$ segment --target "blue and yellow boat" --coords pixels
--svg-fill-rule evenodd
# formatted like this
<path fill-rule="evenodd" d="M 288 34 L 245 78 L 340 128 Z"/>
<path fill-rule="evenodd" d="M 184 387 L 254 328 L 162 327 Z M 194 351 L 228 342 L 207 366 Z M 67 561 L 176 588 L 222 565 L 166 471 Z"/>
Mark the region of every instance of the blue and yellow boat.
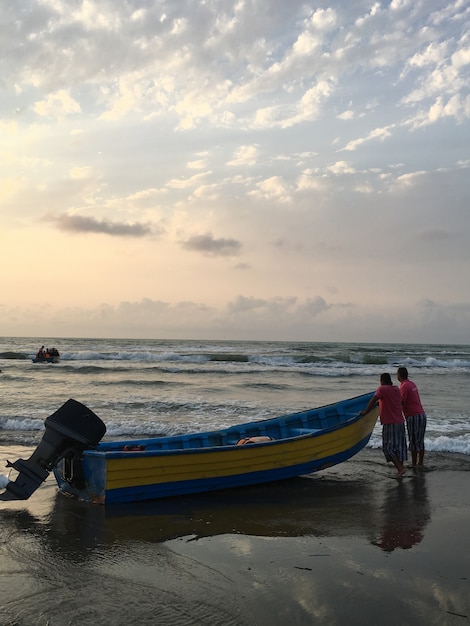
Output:
<path fill-rule="evenodd" d="M 43 473 L 33 467 L 39 459 L 43 471 L 53 470 L 60 491 L 88 502 L 103 504 L 149 500 L 270 482 L 316 472 L 343 462 L 355 455 L 368 443 L 378 416 L 377 407 L 364 416 L 360 414 L 373 394 L 370 393 L 325 406 L 261 421 L 251 422 L 216 431 L 124 441 L 106 441 L 98 443 L 104 433 L 105 425 L 90 410 L 72 399 L 46 420 L 46 432 L 43 438 L 55 439 L 47 443 L 48 458 L 36 451 L 28 462 L 20 460 L 11 465 L 21 473 L 16 482 L 6 488 L 22 497 L 31 489 L 20 480 L 22 470 L 24 475 L 36 472 L 39 479 Z M 85 431 L 77 424 L 85 424 Z"/>

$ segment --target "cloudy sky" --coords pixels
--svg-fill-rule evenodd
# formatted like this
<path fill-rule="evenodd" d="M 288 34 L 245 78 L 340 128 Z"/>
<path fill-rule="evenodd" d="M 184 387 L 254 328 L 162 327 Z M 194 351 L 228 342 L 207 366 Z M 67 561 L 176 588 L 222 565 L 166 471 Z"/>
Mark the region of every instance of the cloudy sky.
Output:
<path fill-rule="evenodd" d="M 6 336 L 70 336 L 468 343 L 470 339 L 470 70 L 470 3 L 466 0 L 303 1 L 267 0 L 1 0 L 0 7 L 0 213 L 1 261 L 0 334 Z"/>

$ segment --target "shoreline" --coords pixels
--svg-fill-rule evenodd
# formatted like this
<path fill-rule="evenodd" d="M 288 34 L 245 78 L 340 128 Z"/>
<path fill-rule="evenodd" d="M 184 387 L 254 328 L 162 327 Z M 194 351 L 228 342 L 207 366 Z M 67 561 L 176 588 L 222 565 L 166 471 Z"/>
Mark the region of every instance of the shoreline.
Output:
<path fill-rule="evenodd" d="M 408 469 L 401 480 L 394 480 L 394 468 L 384 460 L 381 450 L 367 448 L 345 463 L 309 476 L 267 485 L 136 504 L 104 506 L 81 503 L 57 493 L 55 481 L 50 476 L 28 501 L 0 502 L 0 606 L 0 623 L 10 626 L 60 626 L 68 624 L 220 624 L 238 626 L 275 626 L 283 624 L 424 624 L 449 625 L 470 623 L 469 502 L 470 457 L 453 453 L 427 453 L 425 468 Z M 28 458 L 24 447 L 0 447 L 0 473 L 6 474 L 5 459 Z"/>

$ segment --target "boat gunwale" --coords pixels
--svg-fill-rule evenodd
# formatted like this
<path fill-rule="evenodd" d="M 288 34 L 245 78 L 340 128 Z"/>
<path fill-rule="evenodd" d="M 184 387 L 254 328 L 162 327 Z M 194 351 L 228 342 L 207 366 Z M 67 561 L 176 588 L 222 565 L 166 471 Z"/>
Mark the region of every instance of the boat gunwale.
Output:
<path fill-rule="evenodd" d="M 183 441 L 195 438 L 205 438 L 216 437 L 229 434 L 242 438 L 249 435 L 244 431 L 258 428 L 263 431 L 269 430 L 270 425 L 283 422 L 285 428 L 289 429 L 289 421 L 293 421 L 301 415 L 312 412 L 316 413 L 331 407 L 343 404 L 354 404 L 358 401 L 365 401 L 367 397 L 372 397 L 373 391 L 346 400 L 271 418 L 238 424 L 217 430 L 196 432 L 172 436 L 130 439 L 120 441 L 114 440 L 102 442 L 96 448 L 83 450 L 83 455 L 96 458 L 109 459 L 183 455 L 216 452 L 223 450 L 240 450 L 255 449 L 268 446 L 278 446 L 290 441 L 311 438 L 315 438 L 347 427 L 363 419 L 365 415 L 357 413 L 335 424 L 321 428 L 296 427 L 291 425 L 292 430 L 305 428 L 306 433 L 297 433 L 261 442 L 251 442 L 247 445 L 239 445 L 235 442 L 220 443 L 220 445 L 204 445 L 192 447 L 170 448 L 157 447 L 140 450 L 123 450 L 124 446 L 138 446 L 143 444 L 147 446 L 159 446 L 168 441 Z M 120 448 L 109 448 L 119 444 Z"/>

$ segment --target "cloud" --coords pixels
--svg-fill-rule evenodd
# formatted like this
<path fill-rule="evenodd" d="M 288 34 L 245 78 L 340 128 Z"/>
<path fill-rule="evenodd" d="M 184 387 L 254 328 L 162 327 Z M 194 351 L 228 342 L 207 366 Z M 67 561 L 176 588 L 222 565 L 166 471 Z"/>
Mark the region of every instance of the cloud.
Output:
<path fill-rule="evenodd" d="M 88 337 L 93 336 L 151 338 L 182 338 L 243 339 L 301 341 L 381 341 L 418 343 L 435 342 L 459 343 L 468 333 L 470 322 L 470 303 L 463 301 L 448 302 L 423 299 L 393 311 L 388 304 L 373 310 L 350 305 L 333 305 L 319 296 L 308 299 L 288 297 L 259 298 L 241 295 L 227 303 L 216 307 L 195 301 L 180 301 L 175 303 L 147 298 L 119 302 L 115 305 L 103 304 L 95 308 L 73 307 L 56 307 L 50 312 L 32 305 L 27 311 L 7 306 L 2 306 L 2 321 L 7 332 L 13 334 L 13 329 L 27 337 L 26 329 L 31 328 L 31 321 L 38 335 L 54 337 Z"/>
<path fill-rule="evenodd" d="M 196 159 L 198 160 L 189 161 L 186 166 L 190 169 L 203 169 L 207 167 L 207 160 L 205 159 Z"/>
<path fill-rule="evenodd" d="M 229 238 L 214 238 L 212 233 L 201 235 L 195 235 L 183 242 L 181 242 L 182 247 L 187 250 L 201 252 L 211 256 L 234 256 L 240 254 L 241 245 L 239 241 Z"/>
<path fill-rule="evenodd" d="M 291 202 L 291 192 L 283 179 L 278 176 L 273 176 L 257 183 L 257 190 L 250 192 L 251 195 L 261 198 L 278 200 L 279 202 L 286 203 Z"/>
<path fill-rule="evenodd" d="M 246 165 L 251 166 L 256 164 L 258 156 L 258 147 L 254 145 L 241 145 L 236 151 L 233 159 L 226 164 L 230 166 L 235 166 Z"/>
<path fill-rule="evenodd" d="M 305 91 L 301 92 L 296 100 L 288 105 L 281 104 L 258 109 L 253 119 L 253 126 L 256 128 L 271 128 L 275 127 L 286 129 L 308 121 L 312 121 L 318 119 L 323 110 L 324 106 L 334 91 L 334 85 L 333 81 L 320 80 Z"/>
<path fill-rule="evenodd" d="M 296 190 L 302 192 L 318 192 L 326 190 L 327 184 L 326 178 L 322 177 L 318 172 L 313 172 L 310 170 L 304 170 L 297 180 L 297 186 Z"/>
<path fill-rule="evenodd" d="M 458 94 L 456 94 L 446 101 L 443 97 L 438 97 L 430 106 L 427 110 L 421 110 L 406 123 L 413 129 L 421 128 L 435 123 L 444 118 L 449 117 L 454 118 L 458 123 L 462 123 L 466 119 L 470 119 L 470 95 L 463 98 Z"/>
<path fill-rule="evenodd" d="M 43 101 L 37 101 L 34 105 L 34 111 L 39 115 L 45 117 L 49 117 L 61 119 L 71 115 L 80 113 L 81 109 L 79 104 L 70 94 L 68 90 L 63 89 L 49 95 Z"/>
<path fill-rule="evenodd" d="M 330 31 L 336 26 L 338 17 L 336 11 L 331 8 L 326 9 L 318 9 L 312 14 L 311 19 L 311 23 L 313 27 L 321 31 Z"/>
<path fill-rule="evenodd" d="M 243 270 L 243 271 L 252 269 L 252 267 L 250 264 L 243 262 L 239 262 L 241 263 L 237 263 L 234 267 L 234 269 L 239 270 Z"/>
<path fill-rule="evenodd" d="M 392 183 L 393 187 L 398 189 L 409 188 L 414 186 L 420 183 L 428 177 L 429 177 L 429 173 L 425 171 L 417 171 L 415 172 L 411 172 L 398 176 Z"/>
<path fill-rule="evenodd" d="M 446 242 L 455 238 L 455 237 L 450 230 L 442 228 L 435 228 L 431 229 L 424 229 L 416 235 L 416 239 L 432 243 Z"/>
<path fill-rule="evenodd" d="M 328 167 L 327 169 L 336 175 L 349 174 L 354 174 L 355 170 L 348 162 L 344 161 L 339 161 L 334 164 Z"/>
<path fill-rule="evenodd" d="M 144 237 L 153 233 L 149 224 L 137 223 L 130 224 L 121 222 L 114 222 L 107 220 L 98 220 L 93 217 L 87 217 L 78 215 L 62 214 L 57 216 L 43 218 L 47 221 L 53 222 L 59 230 L 74 233 L 90 233 L 103 234 L 120 237 Z"/>
<path fill-rule="evenodd" d="M 338 119 L 345 120 L 349 120 L 354 119 L 355 115 L 355 113 L 354 111 L 349 109 L 350 110 L 346 110 L 341 113 L 337 115 Z"/>
<path fill-rule="evenodd" d="M 417 52 L 411 57 L 407 63 L 407 68 L 422 68 L 428 66 L 438 66 L 444 64 L 447 57 L 448 49 L 448 42 L 433 42 L 427 46 L 423 52 Z"/>
<path fill-rule="evenodd" d="M 262 298 L 248 297 L 241 295 L 227 304 L 227 311 L 231 317 L 236 316 L 250 316 L 252 322 L 271 321 L 276 324 L 282 323 L 290 325 L 289 321 L 304 324 L 315 318 L 322 313 L 326 312 L 330 307 L 322 297 L 318 296 L 301 301 L 296 297 L 275 297 L 267 299 Z"/>
<path fill-rule="evenodd" d="M 209 172 L 202 173 L 196 174 L 190 177 L 179 178 L 168 181 L 167 187 L 177 189 L 183 189 L 187 188 L 192 187 L 198 184 L 211 173 Z"/>
<path fill-rule="evenodd" d="M 309 298 L 299 307 L 299 311 L 303 314 L 310 318 L 314 318 L 320 314 L 326 312 L 331 306 L 325 301 L 323 297 L 317 296 L 314 298 Z"/>
<path fill-rule="evenodd" d="M 70 178 L 77 180 L 87 180 L 101 178 L 101 173 L 97 172 L 92 168 L 88 166 L 83 167 L 75 167 L 71 168 L 70 173 L 69 171 Z"/>
<path fill-rule="evenodd" d="M 347 151 L 354 151 L 360 146 L 367 142 L 378 139 L 378 140 L 383 141 L 391 136 L 391 129 L 393 129 L 395 125 L 390 125 L 390 126 L 381 128 L 377 128 L 369 132 L 366 137 L 356 139 L 349 142 L 346 145 L 342 150 Z"/>
<path fill-rule="evenodd" d="M 418 313 L 424 327 L 428 333 L 433 330 L 443 335 L 443 328 L 450 341 L 457 341 L 455 338 L 464 331 L 465 326 L 469 327 L 470 323 L 470 302 L 437 302 L 430 299 L 423 299 L 417 305 L 418 309 Z"/>
<path fill-rule="evenodd" d="M 0 119 L 0 132 L 3 134 L 8 134 L 12 136 L 16 135 L 18 133 L 19 127 L 18 123 L 14 120 L 4 120 Z"/>
<path fill-rule="evenodd" d="M 410 59 L 402 73 L 402 77 L 413 71 L 420 70 L 416 83 L 416 87 L 402 98 L 402 103 L 409 106 L 419 107 L 413 117 L 405 122 L 413 129 L 435 124 L 445 117 L 454 117 L 459 124 L 470 117 L 470 98 L 468 94 L 468 86 L 467 71 L 470 64 L 470 47 L 467 42 L 465 35 L 460 42 L 461 46 L 455 49 L 455 42 L 450 41 L 436 42 L 429 44 L 423 52 L 417 53 Z"/>

